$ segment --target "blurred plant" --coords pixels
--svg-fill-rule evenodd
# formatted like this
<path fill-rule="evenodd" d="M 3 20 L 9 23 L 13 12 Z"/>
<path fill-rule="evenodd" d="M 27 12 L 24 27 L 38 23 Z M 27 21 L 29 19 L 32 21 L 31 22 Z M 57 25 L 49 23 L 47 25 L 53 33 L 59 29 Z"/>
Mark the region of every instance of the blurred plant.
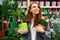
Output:
<path fill-rule="evenodd" d="M 49 23 L 48 23 L 52 30 L 53 29 L 54 29 L 54 32 L 51 32 L 51 40 L 60 40 L 60 35 L 59 37 L 60 33 L 58 32 L 59 26 L 58 28 L 58 23 L 53 23 L 53 26 L 51 26 L 51 22 L 52 18 L 53 20 L 57 18 L 58 16 L 56 11 L 54 12 L 52 12 L 47 9 L 43 8 L 42 10 L 43 14 L 42 14 L 44 17 L 47 16 L 45 19 L 45 20 L 48 19 L 49 19 Z M 54 28 L 52 28 L 52 27 L 53 27 Z"/>
<path fill-rule="evenodd" d="M 14 15 L 18 20 L 20 18 L 22 10 L 19 8 L 17 8 L 15 12 L 15 10 L 13 10 L 12 15 Z"/>
<path fill-rule="evenodd" d="M 9 14 L 9 10 L 11 6 L 10 6 L 9 2 L 11 1 L 9 0 L 4 0 L 2 4 L 2 17 L 4 17 L 4 20 L 8 20 L 8 19 L 10 15 Z"/>
<path fill-rule="evenodd" d="M 4 0 L 2 4 L 2 18 L 3 16 L 4 20 L 8 20 L 11 15 L 12 15 L 12 11 L 17 9 L 18 7 L 18 1 L 8 0 Z"/>
<path fill-rule="evenodd" d="M 57 18 L 57 12 L 51 12 L 47 9 L 43 8 L 40 10 L 44 13 L 42 13 L 43 16 L 47 16 L 50 20 L 52 17 L 55 19 Z"/>
<path fill-rule="evenodd" d="M 15 12 L 15 10 L 13 10 L 12 15 L 13 15 L 18 19 L 22 19 L 23 20 L 26 15 L 25 12 L 25 10 L 20 8 L 17 8 Z"/>
<path fill-rule="evenodd" d="M 26 12 L 25 9 L 22 9 L 22 12 L 20 18 L 23 20 L 24 19 L 26 15 L 25 12 Z"/>
<path fill-rule="evenodd" d="M 60 21 L 56 21 L 52 23 L 52 28 L 54 29 L 55 33 L 55 35 L 54 40 L 60 40 Z M 53 35 L 54 35 L 54 34 L 53 33 Z"/>
<path fill-rule="evenodd" d="M 39 24 L 41 24 L 45 26 L 48 26 L 48 23 L 43 19 L 42 18 L 39 22 Z"/>
<path fill-rule="evenodd" d="M 8 34 L 7 35 L 9 36 L 6 36 L 0 39 L 1 40 L 20 40 L 20 39 L 17 32 L 17 28 L 13 28 L 13 30 L 8 29 L 10 30 L 8 30 Z M 10 31 L 12 32 L 9 32 Z"/>

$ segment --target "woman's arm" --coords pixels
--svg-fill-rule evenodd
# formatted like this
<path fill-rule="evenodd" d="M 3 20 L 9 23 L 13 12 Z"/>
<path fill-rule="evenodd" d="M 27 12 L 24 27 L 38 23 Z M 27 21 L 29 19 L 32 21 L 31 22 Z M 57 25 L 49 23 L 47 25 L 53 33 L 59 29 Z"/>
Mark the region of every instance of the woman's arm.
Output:
<path fill-rule="evenodd" d="M 36 26 L 36 31 L 42 33 L 46 39 L 47 37 L 50 38 L 51 38 L 50 34 L 51 36 L 50 27 L 43 27 L 45 26 L 38 24 L 40 25 Z"/>

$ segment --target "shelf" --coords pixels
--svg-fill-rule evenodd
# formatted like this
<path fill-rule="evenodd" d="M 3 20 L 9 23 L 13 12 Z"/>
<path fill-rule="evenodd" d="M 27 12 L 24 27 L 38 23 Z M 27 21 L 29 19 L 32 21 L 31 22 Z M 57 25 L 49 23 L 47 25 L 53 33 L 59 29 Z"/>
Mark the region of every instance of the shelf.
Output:
<path fill-rule="evenodd" d="M 60 6 L 41 6 L 41 8 L 60 8 Z"/>
<path fill-rule="evenodd" d="M 41 6 L 41 8 L 60 8 L 60 6 Z M 26 6 L 19 6 L 22 8 L 29 8 Z"/>
<path fill-rule="evenodd" d="M 29 8 L 26 6 L 18 6 L 18 8 Z"/>

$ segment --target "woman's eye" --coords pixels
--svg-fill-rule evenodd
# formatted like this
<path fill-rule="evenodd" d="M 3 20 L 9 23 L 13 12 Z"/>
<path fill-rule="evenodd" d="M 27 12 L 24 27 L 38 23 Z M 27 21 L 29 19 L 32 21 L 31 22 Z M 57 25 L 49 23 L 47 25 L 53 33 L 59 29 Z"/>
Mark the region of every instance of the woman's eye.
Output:
<path fill-rule="evenodd" d="M 33 6 L 33 8 L 40 8 L 37 6 L 38 7 L 34 6 Z"/>
<path fill-rule="evenodd" d="M 35 6 L 32 7 L 35 8 Z"/>

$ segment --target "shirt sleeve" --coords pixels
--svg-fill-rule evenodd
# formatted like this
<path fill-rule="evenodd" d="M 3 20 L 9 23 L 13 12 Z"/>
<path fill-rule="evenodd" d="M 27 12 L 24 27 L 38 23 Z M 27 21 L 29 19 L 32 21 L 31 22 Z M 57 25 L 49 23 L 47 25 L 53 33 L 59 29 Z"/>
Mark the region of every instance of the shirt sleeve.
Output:
<path fill-rule="evenodd" d="M 50 26 L 46 28 L 48 29 L 45 30 L 45 35 L 43 35 L 44 39 L 49 40 L 51 37 Z"/>

